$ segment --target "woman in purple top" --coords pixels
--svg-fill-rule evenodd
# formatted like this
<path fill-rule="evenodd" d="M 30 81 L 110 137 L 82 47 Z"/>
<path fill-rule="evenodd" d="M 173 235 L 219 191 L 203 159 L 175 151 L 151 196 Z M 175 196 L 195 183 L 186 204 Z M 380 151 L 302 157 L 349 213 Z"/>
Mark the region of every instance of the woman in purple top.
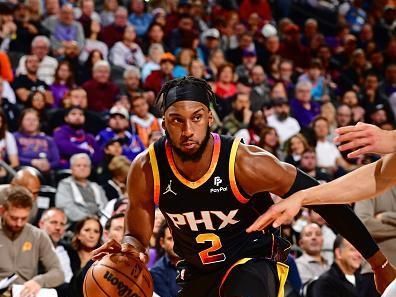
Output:
<path fill-rule="evenodd" d="M 49 171 L 57 168 L 60 158 L 58 149 L 53 139 L 40 131 L 40 120 L 38 112 L 31 108 L 29 108 L 22 111 L 20 119 L 20 127 L 18 132 L 14 133 L 18 149 L 20 164 L 35 167 L 43 173 L 48 173 Z"/>
<path fill-rule="evenodd" d="M 49 86 L 54 98 L 54 102 L 53 107 L 57 108 L 62 107 L 62 102 L 68 91 L 75 86 L 73 73 L 71 67 L 70 63 L 67 61 L 60 61 L 55 73 L 53 85 Z"/>

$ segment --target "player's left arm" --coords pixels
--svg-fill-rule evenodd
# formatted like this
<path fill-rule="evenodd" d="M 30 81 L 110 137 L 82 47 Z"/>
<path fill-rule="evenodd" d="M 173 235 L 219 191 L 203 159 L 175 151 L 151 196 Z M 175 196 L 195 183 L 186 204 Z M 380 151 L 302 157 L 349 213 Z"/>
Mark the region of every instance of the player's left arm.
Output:
<path fill-rule="evenodd" d="M 314 179 L 293 166 L 280 161 L 267 152 L 257 147 L 245 145 L 241 144 L 238 149 L 235 172 L 236 178 L 239 184 L 247 194 L 252 195 L 256 193 L 266 191 L 271 192 L 285 198 L 300 190 L 312 187 L 320 184 Z M 394 269 L 388 263 L 386 258 L 379 249 L 377 245 L 363 224 L 358 218 L 350 207 L 346 205 L 331 205 L 323 206 L 313 205 L 310 207 L 317 212 L 344 237 L 366 258 L 373 268 L 378 279 L 378 289 L 382 292 L 386 287 L 396 276 Z M 261 230 L 260 221 L 260 216 L 252 226 L 257 225 L 252 230 Z"/>

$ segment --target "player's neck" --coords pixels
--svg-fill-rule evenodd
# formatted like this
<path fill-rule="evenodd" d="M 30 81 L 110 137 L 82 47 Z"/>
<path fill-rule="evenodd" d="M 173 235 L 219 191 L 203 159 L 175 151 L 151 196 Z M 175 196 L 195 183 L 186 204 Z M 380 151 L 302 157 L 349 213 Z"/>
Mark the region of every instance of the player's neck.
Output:
<path fill-rule="evenodd" d="M 199 159 L 195 160 L 183 160 L 181 157 L 174 153 L 173 154 L 174 161 L 179 172 L 186 178 L 191 181 L 195 181 L 200 179 L 208 170 L 210 166 L 214 147 L 214 140 L 212 136 L 209 139 L 207 144 L 202 155 Z"/>

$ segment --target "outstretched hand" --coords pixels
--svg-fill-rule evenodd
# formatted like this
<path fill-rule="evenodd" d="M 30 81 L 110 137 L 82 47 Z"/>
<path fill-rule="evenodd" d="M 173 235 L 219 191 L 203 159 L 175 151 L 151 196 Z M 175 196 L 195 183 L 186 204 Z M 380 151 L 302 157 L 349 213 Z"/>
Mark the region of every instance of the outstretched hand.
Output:
<path fill-rule="evenodd" d="M 92 252 L 92 260 L 96 261 L 102 259 L 105 255 L 109 254 L 118 253 L 122 253 L 130 255 L 137 258 L 145 264 L 148 263 L 149 258 L 148 257 L 147 253 L 144 251 L 140 251 L 132 245 L 128 243 L 125 243 L 121 244 L 115 240 L 113 239 L 106 242 L 100 247 L 96 249 Z"/>
<path fill-rule="evenodd" d="M 271 206 L 266 212 L 256 219 L 256 220 L 251 226 L 247 228 L 246 232 L 251 233 L 249 232 L 260 231 L 264 229 L 272 223 L 272 227 L 276 228 L 292 219 L 297 215 L 299 211 L 302 206 L 302 192 L 297 192 L 288 198 L 281 201 Z"/>
<path fill-rule="evenodd" d="M 374 125 L 359 122 L 354 126 L 347 126 L 336 129 L 337 137 L 335 137 L 334 141 L 341 144 L 339 147 L 340 151 L 353 150 L 348 156 L 350 158 L 355 158 L 364 154 L 368 153 L 385 154 L 394 152 L 396 149 L 396 135 L 395 131 L 389 131 L 383 130 Z"/>

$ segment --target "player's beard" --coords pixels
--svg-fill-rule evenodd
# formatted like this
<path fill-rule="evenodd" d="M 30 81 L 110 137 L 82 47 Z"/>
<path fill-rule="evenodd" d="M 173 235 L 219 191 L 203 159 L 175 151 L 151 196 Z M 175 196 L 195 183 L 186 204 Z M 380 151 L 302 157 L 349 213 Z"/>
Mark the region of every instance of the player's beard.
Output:
<path fill-rule="evenodd" d="M 182 161 L 199 161 L 202 156 L 209 141 L 211 135 L 209 126 L 208 125 L 205 137 L 199 147 L 197 151 L 192 154 L 188 154 L 182 151 L 182 150 L 175 146 L 169 135 L 167 131 L 165 131 L 166 136 L 169 143 L 172 148 L 172 151 L 178 156 L 179 156 Z"/>

